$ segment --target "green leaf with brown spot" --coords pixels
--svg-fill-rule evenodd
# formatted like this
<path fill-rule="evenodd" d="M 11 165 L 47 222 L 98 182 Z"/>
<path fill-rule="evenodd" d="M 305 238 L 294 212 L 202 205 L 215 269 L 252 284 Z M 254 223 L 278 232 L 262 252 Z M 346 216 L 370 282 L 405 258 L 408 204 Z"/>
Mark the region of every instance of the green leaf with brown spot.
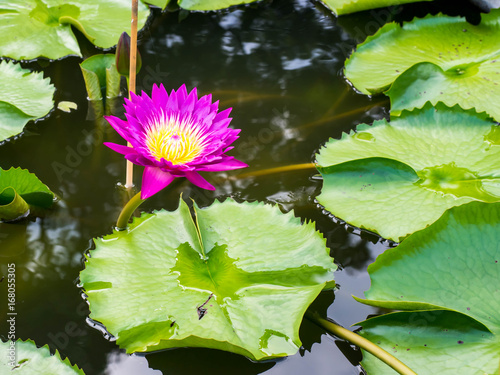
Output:
<path fill-rule="evenodd" d="M 96 249 L 92 250 L 80 278 L 90 304 L 91 318 L 102 323 L 116 339 L 117 344 L 128 352 L 145 352 L 178 347 L 204 347 L 224 350 L 244 355 L 254 360 L 260 360 L 295 354 L 301 344 L 298 333 L 303 314 L 309 305 L 324 288 L 333 286 L 333 273 L 336 268 L 321 235 L 315 229 L 314 223 L 303 223 L 291 213 L 283 214 L 278 207 L 255 202 L 239 204 L 229 199 L 202 209 L 194 207 L 197 220 L 193 221 L 188 205 L 181 199 L 179 208 L 175 212 L 159 211 L 136 218 L 127 231 L 117 232 L 95 241 Z"/>

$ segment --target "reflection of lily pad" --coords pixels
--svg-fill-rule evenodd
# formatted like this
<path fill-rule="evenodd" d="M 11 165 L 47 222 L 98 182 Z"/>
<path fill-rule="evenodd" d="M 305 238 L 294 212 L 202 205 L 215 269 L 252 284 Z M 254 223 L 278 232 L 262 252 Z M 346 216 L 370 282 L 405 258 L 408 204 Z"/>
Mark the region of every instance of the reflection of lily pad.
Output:
<path fill-rule="evenodd" d="M 136 219 L 128 231 L 118 232 L 95 241 L 97 249 L 92 251 L 80 279 L 90 302 L 91 318 L 103 323 L 109 332 L 117 338 L 117 344 L 128 352 L 157 350 L 176 347 L 206 347 L 235 352 L 257 360 L 294 354 L 300 346 L 298 331 L 305 310 L 327 284 L 331 285 L 335 267 L 321 235 L 316 231 L 313 223 L 302 224 L 292 213 L 282 214 L 277 207 L 255 203 L 238 204 L 230 200 L 200 210 L 196 208 L 196 224 L 192 219 L 188 206 L 181 200 L 179 209 L 174 212 L 161 211 Z"/>
<path fill-rule="evenodd" d="M 316 198 L 327 210 L 351 224 L 377 232 L 383 237 L 398 241 L 407 235 L 424 228 L 436 220 L 449 208 L 476 200 L 488 202 L 500 201 L 500 147 L 498 126 L 472 111 L 463 111 L 459 107 L 449 108 L 442 105 L 435 107 L 427 104 L 423 109 L 410 112 L 404 111 L 399 118 L 393 118 L 389 124 L 386 120 L 377 121 L 371 126 L 364 124 L 358 126 L 355 133 L 344 134 L 341 140 L 330 140 L 317 156 L 318 166 L 324 180 L 321 195 Z"/>
<path fill-rule="evenodd" d="M 0 95 L 0 141 L 15 135 L 21 133 L 25 125 L 29 120 L 44 117 L 54 107 L 53 96 L 55 89 L 48 78 L 43 79 L 43 73 L 31 72 L 26 69 L 22 69 L 20 65 L 4 61 L 0 63 Z"/>
<path fill-rule="evenodd" d="M 130 29 L 131 4 L 126 1 L 96 0 L 64 0 L 15 0 L 2 2 L 0 12 L 0 55 L 19 60 L 29 60 L 42 56 L 52 59 L 56 59 L 69 55 L 81 55 L 77 41 L 72 31 L 71 26 L 77 27 L 92 43 L 99 47 L 108 48 L 116 44 L 122 32 Z M 143 27 L 149 12 L 147 7 L 139 1 L 139 28 Z"/>
<path fill-rule="evenodd" d="M 224 9 L 233 6 L 237 5 L 246 4 L 258 1 L 259 0 L 179 0 L 178 3 L 181 8 L 189 10 L 195 10 L 204 11 Z"/>
<path fill-rule="evenodd" d="M 362 11 L 371 9 L 403 4 L 422 1 L 433 1 L 431 0 L 321 0 L 324 4 L 330 8 L 336 15 L 342 15 Z"/>
<path fill-rule="evenodd" d="M 480 81 L 486 73 L 486 78 L 491 79 L 490 72 L 476 72 L 471 64 L 477 64 L 487 60 L 491 60 L 500 55 L 498 47 L 500 28 L 498 20 L 500 10 L 492 10 L 490 14 L 482 15 L 482 22 L 477 26 L 469 24 L 464 18 L 441 15 L 416 19 L 401 26 L 395 23 L 386 24 L 374 35 L 367 38 L 365 42 L 359 45 L 357 49 L 347 61 L 345 67 L 345 74 L 354 87 L 366 94 L 381 92 L 388 88 L 400 74 L 415 64 L 422 62 L 430 62 L 440 67 L 443 71 L 455 74 L 464 71 L 472 76 L 479 75 L 476 79 Z M 481 95 L 484 101 L 488 101 L 489 92 Z M 473 88 L 475 92 L 481 94 L 481 89 Z"/>
<path fill-rule="evenodd" d="M 37 208 L 49 208 L 53 203 L 54 194 L 33 174 L 27 170 L 19 168 L 11 168 L 7 170 L 0 169 L 0 220 L 13 220 L 26 214 L 30 207 Z"/>
<path fill-rule="evenodd" d="M 408 311 L 384 315 L 360 323 L 363 327 L 361 334 L 390 352 L 419 374 L 498 374 L 500 361 L 500 204 L 487 204 L 475 202 L 448 210 L 440 219 L 428 228 L 411 235 L 396 248 L 387 250 L 368 269 L 371 279 L 371 288 L 361 302 L 376 306 Z M 362 363 L 368 373 L 394 373 L 366 352 Z"/>
<path fill-rule="evenodd" d="M 54 355 L 51 355 L 48 345 L 37 348 L 34 342 L 30 340 L 25 341 L 17 340 L 15 343 L 15 350 L 13 364 L 8 354 L 11 347 L 11 342 L 0 342 L 0 347 L 3 354 L 0 360 L 0 374 L 25 375 L 30 375 L 34 374 L 41 375 L 84 375 L 84 372 L 75 365 L 71 364 L 67 357 L 63 361 L 57 349 Z"/>

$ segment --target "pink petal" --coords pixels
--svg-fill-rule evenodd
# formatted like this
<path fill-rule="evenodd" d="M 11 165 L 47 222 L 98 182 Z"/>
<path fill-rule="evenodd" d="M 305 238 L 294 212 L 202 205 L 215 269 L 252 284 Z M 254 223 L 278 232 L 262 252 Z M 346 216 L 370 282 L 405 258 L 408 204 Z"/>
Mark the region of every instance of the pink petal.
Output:
<path fill-rule="evenodd" d="M 185 112 L 193 112 L 194 108 L 195 108 L 195 104 L 197 101 L 197 90 L 195 87 L 190 93 L 183 104 L 181 110 Z"/>
<path fill-rule="evenodd" d="M 186 171 L 185 176 L 190 182 L 199 187 L 204 189 L 211 190 L 216 190 L 216 188 L 205 180 L 203 177 L 196 172 L 187 172 Z"/>
<path fill-rule="evenodd" d="M 170 184 L 174 180 L 174 176 L 167 172 L 162 171 L 159 167 L 150 167 L 146 166 L 143 175 L 142 182 L 141 199 L 146 199 L 155 194 Z"/>
<path fill-rule="evenodd" d="M 177 102 L 180 104 L 184 103 L 188 94 L 187 95 L 187 90 L 185 84 L 183 84 L 177 91 L 177 92 L 174 91 L 176 95 L 177 99 Z"/>
<path fill-rule="evenodd" d="M 113 149 L 112 150 L 124 155 L 131 154 L 136 154 L 136 152 L 134 149 L 134 148 L 121 145 L 109 142 L 104 142 L 103 144 L 111 149 Z"/>
<path fill-rule="evenodd" d="M 168 99 L 168 95 L 162 83 L 159 87 L 155 84 L 153 85 L 152 94 L 152 98 L 153 102 L 155 102 L 157 110 L 161 108 L 165 108 L 167 104 Z"/>
<path fill-rule="evenodd" d="M 118 133 L 121 137 L 128 141 L 130 141 L 130 134 L 128 130 L 129 125 L 126 121 L 122 120 L 117 117 L 113 116 L 104 116 L 104 117 L 108 122 Z"/>
<path fill-rule="evenodd" d="M 214 120 L 214 122 L 217 122 L 222 120 L 228 118 L 229 115 L 232 109 L 233 108 L 227 108 L 227 109 L 222 111 L 218 113 Z"/>

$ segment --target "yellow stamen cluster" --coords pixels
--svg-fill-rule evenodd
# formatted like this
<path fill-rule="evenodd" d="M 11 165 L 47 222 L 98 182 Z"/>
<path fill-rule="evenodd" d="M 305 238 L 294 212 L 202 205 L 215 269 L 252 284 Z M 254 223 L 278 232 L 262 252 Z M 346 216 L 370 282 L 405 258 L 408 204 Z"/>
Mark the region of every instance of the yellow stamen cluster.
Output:
<path fill-rule="evenodd" d="M 170 118 L 150 126 L 145 135 L 145 143 L 152 157 L 159 161 L 163 158 L 171 162 L 175 165 L 188 163 L 193 160 L 201 154 L 205 145 L 204 142 L 204 137 L 200 135 L 200 131 L 194 127 L 192 121 L 181 121 L 177 118 Z"/>

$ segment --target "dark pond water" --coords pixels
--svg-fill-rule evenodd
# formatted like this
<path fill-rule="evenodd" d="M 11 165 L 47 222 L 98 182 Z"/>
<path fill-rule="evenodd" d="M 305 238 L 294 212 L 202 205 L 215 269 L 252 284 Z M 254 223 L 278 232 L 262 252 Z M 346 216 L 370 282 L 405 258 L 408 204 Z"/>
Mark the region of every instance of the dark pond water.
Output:
<path fill-rule="evenodd" d="M 183 83 L 221 100 L 221 108 L 232 107 L 232 126 L 243 129 L 232 154 L 251 166 L 245 171 L 204 175 L 218 188 L 214 193 L 201 190 L 180 179 L 145 203 L 143 210 L 176 209 L 180 193 L 186 198 L 191 197 L 201 206 L 209 205 L 213 200 L 231 196 L 239 200 L 256 200 L 279 204 L 285 212 L 294 209 L 297 216 L 313 220 L 327 239 L 331 254 L 342 268 L 335 274 L 339 290 L 322 293 L 314 303 L 315 310 L 347 327 L 379 311 L 355 302 L 351 295 L 362 297 L 369 284 L 366 267 L 389 245 L 379 242 L 376 236 L 348 228 L 323 214 L 313 200 L 321 188 L 321 180 L 315 177 L 315 170 L 309 169 L 263 175 L 255 174 L 258 170 L 312 162 L 317 149 L 331 137 L 338 137 L 358 124 L 386 116 L 388 103 L 381 97 L 372 99 L 355 93 L 343 79 L 341 72 L 345 60 L 356 43 L 395 15 L 404 16 L 404 11 L 386 9 L 343 18 L 339 22 L 321 6 L 306 0 L 281 0 L 214 13 L 183 14 L 154 12 L 146 29 L 140 34 L 139 47 L 144 65 L 138 79 L 138 89 L 149 91 L 154 82 L 162 82 L 168 89 L 177 88 Z M 0 224 L 0 274 L 7 274 L 7 263 L 15 263 L 17 275 L 17 337 L 34 339 L 38 345 L 48 344 L 81 366 L 88 375 L 168 374 L 174 375 L 201 374 L 358 374 L 360 354 L 346 343 L 335 340 L 306 319 L 299 332 L 304 346 L 295 356 L 264 363 L 253 363 L 238 355 L 207 349 L 178 349 L 145 355 L 127 355 L 86 322 L 88 309 L 77 286 L 79 272 L 83 267 L 83 255 L 92 238 L 109 233 L 127 196 L 116 184 L 124 182 L 125 164 L 122 157 L 102 145 L 103 140 L 122 142 L 96 114 L 87 100 L 78 58 L 71 57 L 55 62 L 31 62 L 23 65 L 33 69 L 43 70 L 56 86 L 56 103 L 63 100 L 77 102 L 78 109 L 68 114 L 55 109 L 47 119 L 27 125 L 24 135 L 0 145 L 0 168 L 19 166 L 37 174 L 61 199 L 45 217 L 12 224 Z M 99 52 L 81 36 L 80 42 L 86 58 Z M 0 323 L 0 338 L 6 339 L 7 323 L 4 319 Z M 140 184 L 142 168 L 136 167 L 135 183 Z M 4 282 L 0 289 L 3 302 L 6 291 Z"/>

